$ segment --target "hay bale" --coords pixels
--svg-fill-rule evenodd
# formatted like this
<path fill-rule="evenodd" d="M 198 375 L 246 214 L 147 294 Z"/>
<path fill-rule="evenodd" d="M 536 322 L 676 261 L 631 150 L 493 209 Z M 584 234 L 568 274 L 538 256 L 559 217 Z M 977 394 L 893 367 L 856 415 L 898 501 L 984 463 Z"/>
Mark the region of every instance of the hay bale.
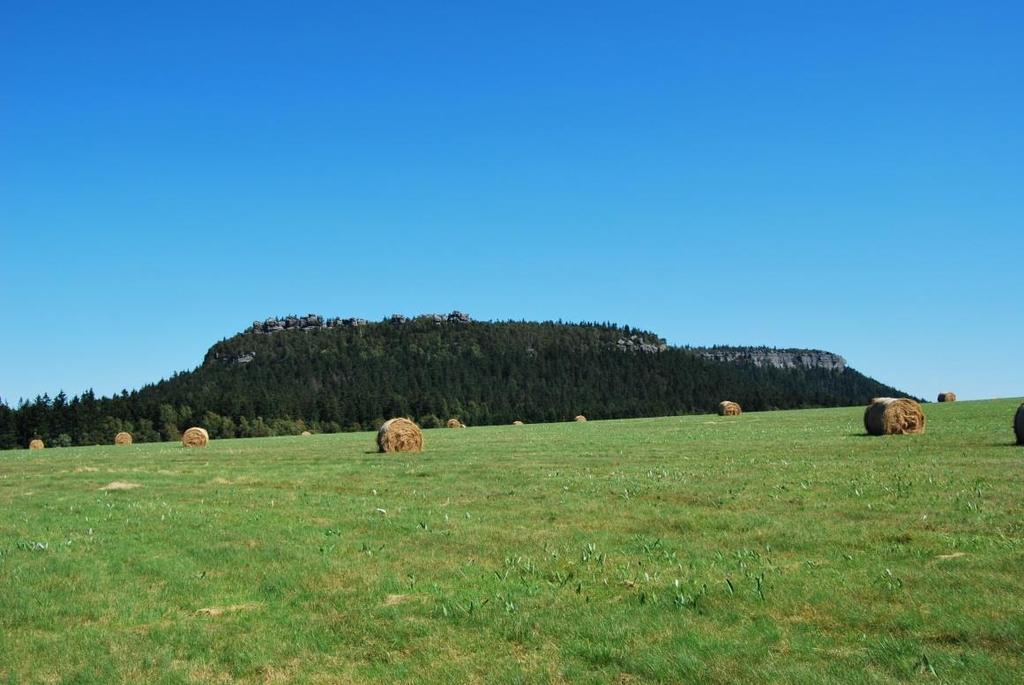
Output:
<path fill-rule="evenodd" d="M 466 426 L 457 418 L 452 417 L 446 423 L 447 428 L 465 428 Z"/>
<path fill-rule="evenodd" d="M 310 436 L 313 434 L 309 431 L 302 431 L 301 436 Z"/>
<path fill-rule="evenodd" d="M 574 420 L 577 422 L 586 422 L 587 420 L 585 416 L 581 415 L 577 415 Z"/>
<path fill-rule="evenodd" d="M 423 448 L 423 437 L 419 426 L 409 419 L 403 418 L 393 418 L 385 422 L 378 431 L 377 438 L 377 444 L 380 452 L 420 452 Z"/>
<path fill-rule="evenodd" d="M 133 438 L 131 434 L 127 432 L 123 431 L 116 434 L 114 440 L 114 445 L 131 445 L 133 442 Z"/>
<path fill-rule="evenodd" d="M 40 439 L 34 439 L 29 442 L 28 448 L 30 450 L 35 450 L 44 449 L 44 442 Z"/>
<path fill-rule="evenodd" d="M 1014 428 L 1017 444 L 1024 446 L 1024 403 L 1018 409 L 1015 416 L 1014 424 Z"/>
<path fill-rule="evenodd" d="M 924 433 L 926 420 L 919 404 L 915 401 L 907 398 L 881 398 L 866 407 L 864 418 L 864 424 L 868 434 L 875 435 L 908 434 Z"/>
<path fill-rule="evenodd" d="M 182 435 L 182 445 L 187 448 L 200 447 L 206 447 L 209 441 L 209 435 L 206 429 L 199 427 L 189 427 Z"/>
<path fill-rule="evenodd" d="M 520 420 L 516 420 L 511 424 L 514 426 L 520 426 L 524 425 L 524 422 Z"/>
<path fill-rule="evenodd" d="M 957 398 L 955 393 L 951 391 L 946 391 L 938 394 L 938 402 L 955 402 Z"/>
<path fill-rule="evenodd" d="M 739 416 L 742 412 L 741 406 L 737 403 L 732 401 L 723 401 L 719 403 L 718 414 L 722 416 Z"/>

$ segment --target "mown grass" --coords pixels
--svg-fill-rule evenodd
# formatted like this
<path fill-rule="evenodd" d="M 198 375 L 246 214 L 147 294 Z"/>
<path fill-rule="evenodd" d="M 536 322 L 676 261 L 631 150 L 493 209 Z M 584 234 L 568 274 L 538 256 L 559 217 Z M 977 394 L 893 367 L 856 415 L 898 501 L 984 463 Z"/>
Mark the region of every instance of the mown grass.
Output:
<path fill-rule="evenodd" d="M 378 455 L 371 433 L 222 441 L 200 451 L 163 444 L 0 452 L 0 678 L 12 682 L 777 682 L 890 682 L 922 678 L 948 682 L 1019 682 L 1024 672 L 1024 507 L 1024 448 L 1013 447 L 1010 425 L 1018 400 L 929 405 L 926 435 L 866 438 L 859 408 L 750 414 L 728 419 L 709 416 L 427 431 L 424 455 Z M 101 491 L 111 481 L 138 483 L 133 491 Z"/>

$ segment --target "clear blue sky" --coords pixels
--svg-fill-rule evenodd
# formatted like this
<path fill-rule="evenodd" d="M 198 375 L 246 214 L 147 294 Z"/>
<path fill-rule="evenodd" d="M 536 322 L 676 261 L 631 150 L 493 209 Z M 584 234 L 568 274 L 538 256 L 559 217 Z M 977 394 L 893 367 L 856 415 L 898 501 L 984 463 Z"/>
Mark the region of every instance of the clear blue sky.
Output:
<path fill-rule="evenodd" d="M 270 315 L 312 312 L 370 317 L 463 309 L 477 318 L 608 320 L 652 329 L 676 344 L 759 344 L 824 348 L 841 353 L 860 371 L 929 399 L 947 387 L 968 398 L 1024 395 L 1024 219 L 1024 6 L 1017 2 L 547 2 L 534 3 L 4 2 L 0 24 L 0 398 L 133 388 L 198 364 L 210 344 Z"/>

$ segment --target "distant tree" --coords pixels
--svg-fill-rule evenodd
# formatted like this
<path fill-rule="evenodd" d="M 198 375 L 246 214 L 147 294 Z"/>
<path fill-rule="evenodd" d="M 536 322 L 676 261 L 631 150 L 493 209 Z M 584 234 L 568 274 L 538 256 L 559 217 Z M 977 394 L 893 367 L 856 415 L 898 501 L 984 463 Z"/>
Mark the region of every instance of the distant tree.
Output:
<path fill-rule="evenodd" d="M 168 403 L 160 404 L 159 411 L 159 421 L 161 438 L 166 441 L 178 441 L 181 437 L 181 433 L 179 429 L 178 417 L 178 413 L 174 406 Z"/>

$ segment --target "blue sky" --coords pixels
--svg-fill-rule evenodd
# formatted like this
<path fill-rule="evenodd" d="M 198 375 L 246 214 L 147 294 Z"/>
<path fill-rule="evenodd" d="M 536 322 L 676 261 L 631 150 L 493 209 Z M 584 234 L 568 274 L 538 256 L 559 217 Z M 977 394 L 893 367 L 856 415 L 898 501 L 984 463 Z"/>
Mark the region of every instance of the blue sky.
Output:
<path fill-rule="evenodd" d="M 615 321 L 652 329 L 676 344 L 760 344 L 832 349 L 868 375 L 928 398 L 947 388 L 967 398 L 1024 395 L 1019 349 L 1024 336 L 1024 46 L 1020 3 L 573 2 L 459 3 L 373 3 L 4 3 L 0 34 L 0 397 L 9 402 L 44 392 L 130 389 L 197 365 L 210 344 L 270 315 L 312 312 L 370 317 L 463 309 L 477 318 Z"/>

